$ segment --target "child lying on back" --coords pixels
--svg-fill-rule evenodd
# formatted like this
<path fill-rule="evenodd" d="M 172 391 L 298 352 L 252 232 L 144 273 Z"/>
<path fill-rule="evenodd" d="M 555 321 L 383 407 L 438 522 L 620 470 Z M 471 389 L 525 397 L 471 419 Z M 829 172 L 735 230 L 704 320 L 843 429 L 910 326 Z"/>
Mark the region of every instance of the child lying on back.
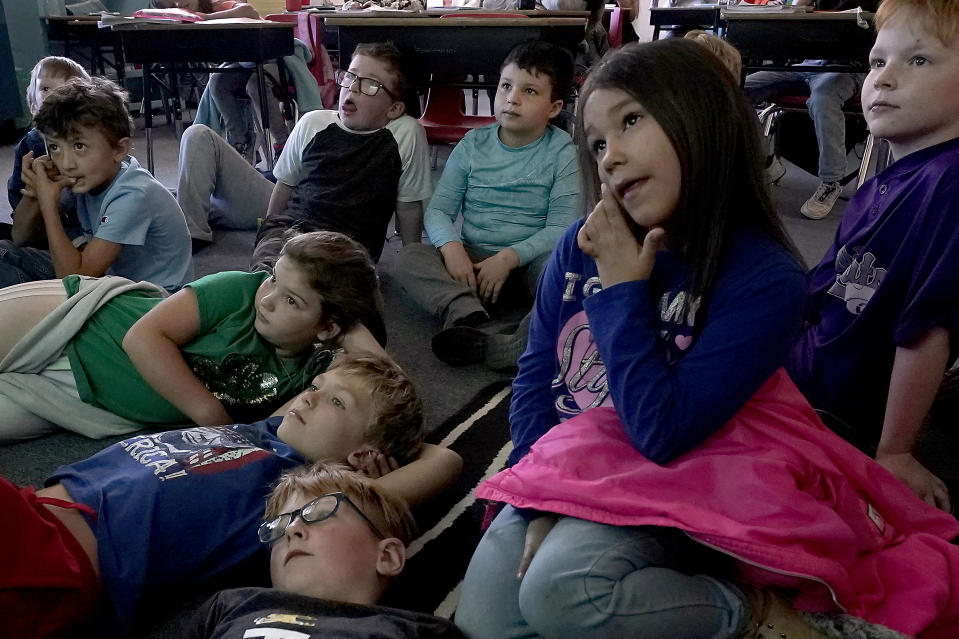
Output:
<path fill-rule="evenodd" d="M 422 445 L 423 425 L 421 406 L 409 378 L 384 356 L 362 355 L 339 358 L 328 371 L 315 377 L 310 387 L 272 417 L 259 423 L 204 427 L 136 436 L 112 445 L 86 460 L 57 469 L 43 490 L 19 489 L 0 477 L 0 506 L 18 525 L 0 527 L 0 561 L 5 573 L 0 589 L 0 612 L 19 611 L 16 615 L 0 613 L 0 636 L 52 636 L 90 623 L 100 603 L 110 606 L 118 637 L 138 606 L 170 588 L 209 581 L 257 554 L 262 548 L 255 531 L 271 486 L 282 472 L 311 461 L 328 460 L 351 464 L 414 505 L 441 491 L 460 472 L 460 458 L 448 449 Z"/>

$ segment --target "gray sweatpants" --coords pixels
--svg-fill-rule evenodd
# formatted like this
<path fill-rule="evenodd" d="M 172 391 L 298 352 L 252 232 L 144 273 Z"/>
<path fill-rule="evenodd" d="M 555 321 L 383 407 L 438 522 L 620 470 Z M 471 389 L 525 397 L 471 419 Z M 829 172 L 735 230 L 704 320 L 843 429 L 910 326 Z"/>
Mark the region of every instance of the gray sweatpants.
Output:
<path fill-rule="evenodd" d="M 475 312 L 489 311 L 467 286 L 452 278 L 446 268 L 439 250 L 428 244 L 409 244 L 401 251 L 395 277 L 418 306 L 440 318 L 444 329 L 454 325 L 459 320 Z M 534 300 L 539 276 L 549 257 L 548 253 L 512 271 L 501 292 L 500 301 L 507 303 L 513 302 L 519 294 L 527 299 L 527 304 Z M 492 256 L 495 252 L 465 245 L 468 256 L 475 263 Z"/>
<path fill-rule="evenodd" d="M 224 227 L 238 229 L 256 229 L 259 219 L 265 218 L 274 185 L 242 157 L 226 140 L 204 125 L 196 124 L 185 129 L 180 145 L 177 200 L 186 218 L 191 238 L 212 241 L 211 220 Z"/>

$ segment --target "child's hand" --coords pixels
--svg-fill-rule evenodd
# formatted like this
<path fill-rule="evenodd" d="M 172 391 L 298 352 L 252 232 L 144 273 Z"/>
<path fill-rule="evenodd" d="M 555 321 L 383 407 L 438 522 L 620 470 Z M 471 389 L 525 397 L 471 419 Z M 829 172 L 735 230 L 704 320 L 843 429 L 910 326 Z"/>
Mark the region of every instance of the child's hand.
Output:
<path fill-rule="evenodd" d="M 394 457 L 388 456 L 377 450 L 367 450 L 360 453 L 354 453 L 349 456 L 348 461 L 353 468 L 359 473 L 364 475 L 372 479 L 378 479 L 399 468 L 399 464 Z"/>
<path fill-rule="evenodd" d="M 544 513 L 530 521 L 527 529 L 524 549 L 517 574 L 517 578 L 521 580 L 525 575 L 534 556 L 543 541 L 549 532 L 559 519 L 557 515 L 549 513 Z"/>
<path fill-rule="evenodd" d="M 909 487 L 915 494 L 928 503 L 946 512 L 952 512 L 952 508 L 948 489 L 943 481 L 928 470 L 910 453 L 900 453 L 898 454 L 877 454 L 876 461 Z"/>
<path fill-rule="evenodd" d="M 477 293 L 477 282 L 474 273 L 474 266 L 462 244 L 458 242 L 450 242 L 443 245 L 440 249 L 446 269 L 453 279 L 462 283 L 468 287 L 475 296 Z"/>
<path fill-rule="evenodd" d="M 71 186 L 75 183 L 75 179 L 61 175 L 56 166 L 48 156 L 42 156 L 39 158 L 33 159 L 31 163 L 33 184 L 33 188 L 36 194 L 36 198 L 41 205 L 42 212 L 44 203 L 56 211 L 60 192 L 65 187 Z"/>
<path fill-rule="evenodd" d="M 507 248 L 472 266 L 476 273 L 477 289 L 478 295 L 483 302 L 496 303 L 499 294 L 511 271 L 519 265 L 519 257 L 512 248 Z"/>
<path fill-rule="evenodd" d="M 579 247 L 596 261 L 602 286 L 609 287 L 622 282 L 648 279 L 655 263 L 655 255 L 662 245 L 665 238 L 665 232 L 660 227 L 654 227 L 648 230 L 641 246 L 626 221 L 626 214 L 608 191 L 606 185 L 602 185 L 602 197 L 593 210 L 580 230 L 577 239 Z"/>
<path fill-rule="evenodd" d="M 21 194 L 25 197 L 36 198 L 36 179 L 33 167 L 34 153 L 30 151 L 22 157 L 21 164 L 21 179 L 26 188 L 21 189 Z"/>

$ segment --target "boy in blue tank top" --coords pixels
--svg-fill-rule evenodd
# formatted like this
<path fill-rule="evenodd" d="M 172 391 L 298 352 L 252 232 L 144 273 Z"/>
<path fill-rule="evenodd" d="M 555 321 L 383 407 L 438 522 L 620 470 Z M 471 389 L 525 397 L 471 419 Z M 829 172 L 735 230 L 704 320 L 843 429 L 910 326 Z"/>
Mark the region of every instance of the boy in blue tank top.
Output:
<path fill-rule="evenodd" d="M 926 501 L 949 511 L 950 499 L 945 484 L 912 456 L 915 443 L 948 365 L 956 359 L 959 338 L 959 134 L 959 4 L 948 0 L 884 0 L 876 15 L 877 39 L 870 55 L 870 72 L 861 91 L 865 118 L 873 134 L 889 142 L 895 162 L 862 186 L 849 203 L 832 246 L 811 274 L 812 296 L 807 328 L 793 350 L 786 368 L 813 406 L 844 422 L 859 445 L 875 450 L 876 460 Z"/>

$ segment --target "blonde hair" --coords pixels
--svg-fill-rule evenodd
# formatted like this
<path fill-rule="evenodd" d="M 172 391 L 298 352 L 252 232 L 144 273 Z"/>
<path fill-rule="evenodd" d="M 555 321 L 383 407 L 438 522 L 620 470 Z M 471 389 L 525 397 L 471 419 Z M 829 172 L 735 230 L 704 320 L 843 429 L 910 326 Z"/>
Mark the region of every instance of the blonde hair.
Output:
<path fill-rule="evenodd" d="M 40 76 L 43 74 L 68 80 L 77 78 L 89 81 L 90 76 L 78 63 L 71 59 L 59 56 L 48 56 L 39 60 L 31 72 L 30 80 L 26 94 L 26 102 L 32 115 L 36 115 L 42 102 L 37 94 Z"/>
<path fill-rule="evenodd" d="M 931 33 L 935 33 L 941 42 L 947 46 L 951 46 L 959 30 L 959 3 L 955 0 L 883 0 L 878 9 L 875 16 L 875 25 L 877 31 L 881 30 L 885 24 L 902 12 L 905 19 L 911 21 L 921 21 L 924 27 Z"/>
<path fill-rule="evenodd" d="M 313 498 L 336 492 L 343 492 L 376 526 L 387 537 L 395 537 L 407 546 L 416 536 L 415 520 L 406 502 L 372 480 L 359 474 L 347 465 L 318 462 L 309 466 L 300 466 L 284 473 L 271 493 L 265 509 L 264 520 L 268 520 L 281 514 L 281 510 L 295 494 Z"/>
<path fill-rule="evenodd" d="M 421 402 L 410 379 L 402 369 L 384 357 L 370 354 L 343 354 L 338 357 L 328 370 L 350 377 L 369 392 L 373 417 L 364 434 L 364 441 L 377 447 L 385 454 L 393 456 L 401 465 L 413 460 L 421 450 L 424 434 L 424 422 Z"/>
<path fill-rule="evenodd" d="M 693 40 L 704 47 L 719 58 L 723 65 L 732 75 L 737 84 L 740 82 L 742 70 L 742 62 L 741 55 L 737 49 L 725 40 L 711 33 L 701 30 L 693 30 L 685 34 L 684 38 Z"/>

